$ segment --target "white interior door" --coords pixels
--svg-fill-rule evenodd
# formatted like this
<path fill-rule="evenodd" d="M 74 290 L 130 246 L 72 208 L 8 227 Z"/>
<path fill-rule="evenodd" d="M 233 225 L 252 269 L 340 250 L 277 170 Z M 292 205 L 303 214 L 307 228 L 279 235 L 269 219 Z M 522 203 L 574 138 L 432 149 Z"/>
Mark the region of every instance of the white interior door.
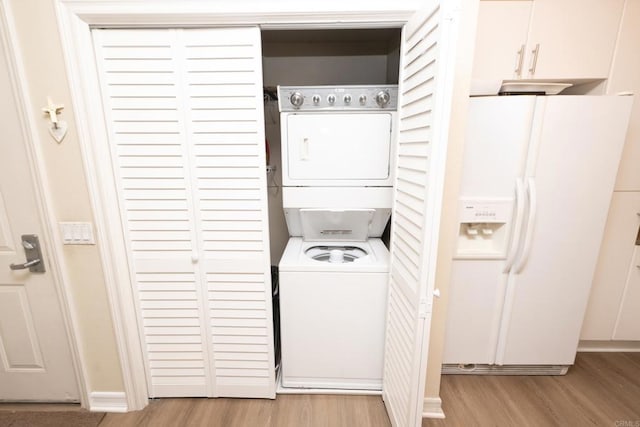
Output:
<path fill-rule="evenodd" d="M 457 18 L 452 11 L 455 2 L 442 3 L 433 0 L 426 9 L 418 12 L 404 27 L 402 37 L 399 106 L 399 127 L 391 244 L 390 274 L 383 382 L 383 397 L 392 425 L 404 427 L 420 425 L 426 371 L 440 211 L 452 93 L 451 89 Z"/>
<path fill-rule="evenodd" d="M 22 245 L 21 236 L 27 234 L 39 235 L 41 245 L 48 242 L 42 242 L 42 226 L 24 141 L 18 109 L 3 44 L 0 43 L 0 106 L 0 116 L 2 120 L 2 136 L 0 153 L 0 400 L 21 401 L 77 401 L 79 396 L 70 348 L 54 283 L 50 272 L 32 273 L 28 270 L 11 271 L 9 264 L 21 264 L 25 262 L 25 251 Z M 48 269 L 46 249 L 44 247 L 44 269 Z"/>

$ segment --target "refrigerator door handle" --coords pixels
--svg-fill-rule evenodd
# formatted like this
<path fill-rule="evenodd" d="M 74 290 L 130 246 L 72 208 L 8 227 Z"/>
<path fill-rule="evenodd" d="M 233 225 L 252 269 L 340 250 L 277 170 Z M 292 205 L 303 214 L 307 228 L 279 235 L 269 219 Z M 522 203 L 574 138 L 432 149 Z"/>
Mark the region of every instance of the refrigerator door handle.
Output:
<path fill-rule="evenodd" d="M 515 267 L 515 273 L 519 274 L 525 266 L 528 259 L 531 248 L 533 230 L 535 225 L 535 221 L 537 208 L 537 196 L 535 182 L 534 178 L 530 177 L 527 181 L 527 190 L 529 197 L 529 215 L 523 249 L 519 260 Z"/>
<path fill-rule="evenodd" d="M 515 200 L 516 204 L 516 212 L 513 233 L 513 237 L 503 273 L 509 273 L 517 255 L 520 244 L 520 239 L 522 232 L 522 228 L 524 216 L 525 205 L 524 186 L 522 178 L 516 178 L 516 196 Z"/>

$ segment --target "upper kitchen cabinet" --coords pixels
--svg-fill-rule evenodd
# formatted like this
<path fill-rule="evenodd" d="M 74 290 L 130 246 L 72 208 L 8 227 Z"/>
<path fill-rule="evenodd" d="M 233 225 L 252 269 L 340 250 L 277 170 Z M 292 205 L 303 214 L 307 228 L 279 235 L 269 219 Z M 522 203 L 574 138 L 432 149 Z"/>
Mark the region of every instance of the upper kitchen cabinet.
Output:
<path fill-rule="evenodd" d="M 528 29 L 532 5 L 532 1 L 481 1 L 479 9 L 478 24 L 473 71 L 473 80 L 490 81 L 512 79 L 520 78 L 520 73 L 523 63 Z"/>
<path fill-rule="evenodd" d="M 536 0 L 532 1 L 481 1 L 480 6 L 476 51 L 473 78 L 478 81 L 521 79 L 574 80 L 581 79 L 604 79 L 608 77 L 623 7 L 624 0 Z"/>
<path fill-rule="evenodd" d="M 522 77 L 533 79 L 604 79 L 608 77 L 623 7 L 624 0 L 534 0 L 533 5 Z"/>

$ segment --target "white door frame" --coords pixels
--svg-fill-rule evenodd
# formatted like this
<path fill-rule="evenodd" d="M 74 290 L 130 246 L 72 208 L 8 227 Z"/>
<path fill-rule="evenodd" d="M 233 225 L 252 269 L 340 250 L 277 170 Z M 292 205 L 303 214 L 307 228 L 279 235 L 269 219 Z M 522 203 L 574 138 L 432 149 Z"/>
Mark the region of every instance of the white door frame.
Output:
<path fill-rule="evenodd" d="M 0 0 L 0 42 L 4 46 L 5 57 L 9 70 L 10 78 L 24 141 L 11 141 L 15 143 L 23 143 L 26 151 L 29 171 L 32 179 L 39 219 L 42 227 L 42 244 L 49 259 L 48 264 L 62 314 L 65 331 L 70 348 L 75 377 L 82 407 L 88 407 L 89 402 L 88 393 L 89 387 L 84 355 L 82 349 L 77 316 L 74 309 L 73 293 L 69 284 L 62 243 L 58 229 L 46 173 L 46 165 L 40 139 L 35 129 L 41 124 L 34 116 L 33 110 L 27 101 L 31 99 L 22 57 L 19 47 L 17 33 L 8 0 Z"/>
<path fill-rule="evenodd" d="M 402 27 L 415 11 L 414 5 L 391 9 L 385 0 L 363 2 L 356 11 L 346 2 L 330 2 L 329 8 L 317 13 L 318 3 L 285 1 L 273 2 L 246 1 L 208 2 L 169 0 L 159 3 L 131 0 L 125 0 L 113 3 L 96 0 L 56 0 L 55 5 L 76 119 L 78 136 L 83 158 L 83 164 L 95 219 L 97 243 L 99 247 L 121 366 L 128 410 L 140 410 L 148 404 L 148 396 L 141 342 L 137 325 L 137 316 L 128 267 L 128 263 L 116 189 L 110 154 L 104 118 L 100 87 L 94 57 L 91 28 L 96 27 L 178 27 L 257 26 L 264 28 L 365 28 Z"/>

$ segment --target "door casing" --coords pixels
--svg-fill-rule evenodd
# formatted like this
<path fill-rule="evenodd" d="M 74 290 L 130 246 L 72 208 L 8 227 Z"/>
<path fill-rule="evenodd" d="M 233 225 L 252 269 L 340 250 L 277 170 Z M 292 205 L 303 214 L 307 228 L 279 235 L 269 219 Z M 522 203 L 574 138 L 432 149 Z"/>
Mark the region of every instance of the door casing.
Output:
<path fill-rule="evenodd" d="M 119 266 L 127 266 L 125 245 L 111 166 L 101 160 L 110 156 L 102 105 L 94 100 L 101 98 L 96 63 L 85 58 L 93 58 L 92 27 L 108 28 L 258 26 L 262 29 L 376 28 L 402 27 L 417 9 L 418 2 L 404 7 L 390 8 L 383 1 L 371 2 L 358 11 L 349 10 L 349 5 L 340 5 L 322 12 L 313 3 L 296 5 L 295 11 L 290 4 L 275 8 L 256 2 L 251 13 L 232 2 L 223 5 L 172 0 L 155 5 L 152 12 L 140 2 L 131 0 L 111 3 L 93 0 L 80 2 L 72 0 L 56 0 L 55 4 L 72 97 L 75 107 L 78 137 L 82 152 L 83 163 L 95 219 L 96 232 L 122 370 L 124 386 L 129 410 L 140 410 L 148 404 L 148 396 L 141 343 L 136 324 L 135 302 L 130 292 L 131 284 L 128 270 Z M 442 159 L 442 169 L 446 159 Z"/>

